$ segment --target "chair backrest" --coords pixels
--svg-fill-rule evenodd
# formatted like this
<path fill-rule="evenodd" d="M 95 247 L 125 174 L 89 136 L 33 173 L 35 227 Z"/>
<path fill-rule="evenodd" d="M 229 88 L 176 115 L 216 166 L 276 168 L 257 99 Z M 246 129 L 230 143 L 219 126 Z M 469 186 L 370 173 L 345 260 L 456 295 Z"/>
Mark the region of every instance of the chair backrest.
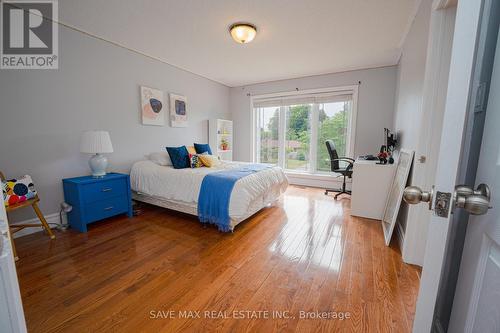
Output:
<path fill-rule="evenodd" d="M 338 169 L 339 169 L 339 161 L 337 160 L 339 157 L 337 152 L 335 146 L 334 142 L 331 140 L 326 140 L 326 142 L 325 143 L 330 157 L 331 165 L 331 170 L 334 171 Z"/>

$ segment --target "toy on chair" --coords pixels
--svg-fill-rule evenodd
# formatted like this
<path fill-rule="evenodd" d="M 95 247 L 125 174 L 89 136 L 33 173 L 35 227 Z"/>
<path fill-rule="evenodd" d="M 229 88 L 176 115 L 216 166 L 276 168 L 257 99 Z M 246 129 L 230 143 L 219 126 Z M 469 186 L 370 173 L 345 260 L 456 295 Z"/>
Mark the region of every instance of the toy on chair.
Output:
<path fill-rule="evenodd" d="M 7 180 L 2 172 L 0 172 L 0 178 L 2 185 L 3 198 L 7 213 L 22 208 L 31 206 L 35 212 L 41 223 L 42 224 L 18 224 L 10 226 L 9 233 L 12 228 L 12 234 L 28 227 L 43 227 L 51 239 L 55 239 L 55 236 L 49 226 L 38 206 L 40 200 L 32 182 L 31 177 L 27 175 L 16 179 L 11 179 Z M 11 234 L 12 247 L 15 259 L 18 260 L 17 255 L 12 236 Z"/>

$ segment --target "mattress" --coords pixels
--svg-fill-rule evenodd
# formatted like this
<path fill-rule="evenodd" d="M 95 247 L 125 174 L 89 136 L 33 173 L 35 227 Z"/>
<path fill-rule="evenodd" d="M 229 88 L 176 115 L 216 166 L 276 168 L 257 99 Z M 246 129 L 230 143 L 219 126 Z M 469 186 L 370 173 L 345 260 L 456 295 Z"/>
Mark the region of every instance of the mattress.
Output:
<path fill-rule="evenodd" d="M 147 160 L 137 162 L 133 165 L 130 176 L 132 189 L 136 192 L 160 199 L 183 204 L 186 206 L 197 207 L 198 197 L 203 179 L 208 173 L 241 167 L 250 163 L 238 162 L 222 162 L 220 166 L 209 168 L 197 168 L 175 169 L 171 166 L 161 166 L 151 161 Z M 229 209 L 229 216 L 233 221 L 240 222 L 270 203 L 276 200 L 286 189 L 288 185 L 288 181 L 282 169 L 278 167 L 272 167 L 239 179 L 236 183 L 231 194 Z"/>

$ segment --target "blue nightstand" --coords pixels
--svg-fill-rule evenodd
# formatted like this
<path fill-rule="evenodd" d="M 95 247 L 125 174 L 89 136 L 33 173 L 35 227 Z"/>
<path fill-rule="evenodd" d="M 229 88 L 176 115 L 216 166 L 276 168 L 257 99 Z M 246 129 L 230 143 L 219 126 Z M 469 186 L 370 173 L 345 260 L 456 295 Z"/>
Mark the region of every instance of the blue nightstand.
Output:
<path fill-rule="evenodd" d="M 82 232 L 87 232 L 87 224 L 120 214 L 125 213 L 132 218 L 132 211 L 130 181 L 129 175 L 116 173 L 110 173 L 101 178 L 94 178 L 91 176 L 87 176 L 63 179 L 63 184 L 65 201 L 73 207 L 72 211 L 68 213 L 68 219 L 71 227 Z"/>

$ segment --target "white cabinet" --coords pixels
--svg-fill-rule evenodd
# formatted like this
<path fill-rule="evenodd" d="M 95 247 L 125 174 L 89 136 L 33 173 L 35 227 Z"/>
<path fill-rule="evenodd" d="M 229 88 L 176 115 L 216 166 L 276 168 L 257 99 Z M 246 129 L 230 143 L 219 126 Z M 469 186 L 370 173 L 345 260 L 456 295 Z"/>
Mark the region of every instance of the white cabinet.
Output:
<path fill-rule="evenodd" d="M 351 203 L 351 215 L 381 220 L 383 215 L 387 199 L 396 171 L 396 164 L 391 164 L 384 165 L 376 164 L 376 161 L 356 160 L 353 167 Z"/>
<path fill-rule="evenodd" d="M 8 227 L 5 209 L 2 201 L 0 207 L 0 324 L 0 332 L 12 332 L 16 333 L 21 332 L 26 332 L 26 328 L 18 282 L 11 244 L 8 234 Z"/>
<path fill-rule="evenodd" d="M 209 122 L 209 143 L 211 147 L 213 155 L 217 156 L 222 160 L 232 161 L 233 157 L 232 153 L 233 151 L 233 123 L 231 120 L 217 119 L 210 119 Z"/>

